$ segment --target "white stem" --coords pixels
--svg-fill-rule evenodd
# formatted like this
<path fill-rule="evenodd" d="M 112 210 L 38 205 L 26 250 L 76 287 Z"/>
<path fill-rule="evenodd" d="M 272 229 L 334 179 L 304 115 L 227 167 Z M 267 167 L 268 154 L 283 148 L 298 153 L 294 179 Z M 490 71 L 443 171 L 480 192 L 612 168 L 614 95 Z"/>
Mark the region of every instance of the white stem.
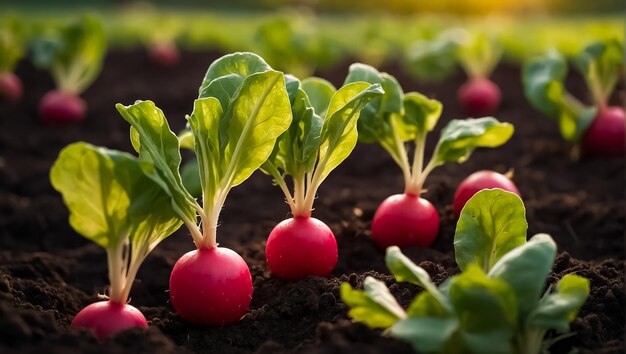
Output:
<path fill-rule="evenodd" d="M 107 255 L 110 287 L 108 296 L 110 301 L 121 304 L 125 304 L 125 300 L 123 296 L 123 291 L 125 284 L 125 263 L 127 259 L 124 255 L 124 248 L 127 243 L 125 242 L 121 242 L 112 249 L 107 249 Z"/>
<path fill-rule="evenodd" d="M 293 213 L 294 217 L 301 216 L 310 216 L 311 212 L 311 208 L 307 204 L 307 196 L 311 186 L 309 185 L 309 189 L 306 188 L 305 174 L 301 174 L 300 176 L 293 176 L 294 186 L 294 191 L 295 203 L 296 207 Z"/>
<path fill-rule="evenodd" d="M 411 185 L 414 186 L 418 185 L 419 181 L 421 178 L 423 170 L 423 164 L 425 147 L 426 139 L 426 134 L 419 132 L 415 140 L 415 148 L 411 176 Z M 419 195 L 419 190 L 417 192 Z"/>
<path fill-rule="evenodd" d="M 404 180 L 405 187 L 411 184 L 411 180 L 412 178 L 410 166 L 408 159 L 408 154 L 405 147 L 404 143 L 400 137 L 397 126 L 395 122 L 395 116 L 390 116 L 390 122 L 394 139 L 399 156 L 399 161 L 397 161 L 402 169 Z"/>

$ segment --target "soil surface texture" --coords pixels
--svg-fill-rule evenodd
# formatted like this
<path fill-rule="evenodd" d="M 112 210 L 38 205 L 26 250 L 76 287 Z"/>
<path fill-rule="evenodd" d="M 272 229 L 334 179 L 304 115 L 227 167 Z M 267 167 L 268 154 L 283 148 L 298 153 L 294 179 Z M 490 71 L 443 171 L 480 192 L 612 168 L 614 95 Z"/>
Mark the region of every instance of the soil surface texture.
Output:
<path fill-rule="evenodd" d="M 184 227 L 161 244 L 143 263 L 131 293 L 131 303 L 142 311 L 151 324 L 150 329 L 126 331 L 100 344 L 88 333 L 67 328 L 75 314 L 107 290 L 106 252 L 75 233 L 68 224 L 68 213 L 59 195 L 51 188 L 48 172 L 62 147 L 78 140 L 132 152 L 128 137 L 129 127 L 113 108 L 115 103 L 131 104 L 138 99 L 150 99 L 163 109 L 174 129 L 182 129 L 208 65 L 220 55 L 213 52 L 184 52 L 180 66 L 164 69 L 150 64 L 143 50 L 109 52 L 102 74 L 83 96 L 89 105 L 86 121 L 76 126 L 46 126 L 37 121 L 38 99 L 54 86 L 48 74 L 24 62 L 16 73 L 24 80 L 25 100 L 17 105 L 0 104 L 0 353 L 347 353 L 411 353 L 411 346 L 351 321 L 337 291 L 343 281 L 359 287 L 368 275 L 384 280 L 404 307 L 421 289 L 407 284 L 396 284 L 384 265 L 384 254 L 372 244 L 369 227 L 376 208 L 386 197 L 403 191 L 401 171 L 379 145 L 358 145 L 351 156 L 321 186 L 313 215 L 329 225 L 337 237 L 340 259 L 331 277 L 287 282 L 272 277 L 265 262 L 265 241 L 273 226 L 290 215 L 279 188 L 272 185 L 270 177 L 258 172 L 230 193 L 222 215 L 217 237 L 221 245 L 233 249 L 243 256 L 253 273 L 254 293 L 251 309 L 238 324 L 221 327 L 200 327 L 187 324 L 174 313 L 168 297 L 169 274 L 176 260 L 195 246 Z M 405 254 L 428 271 L 437 284 L 459 271 L 454 260 L 452 240 L 456 223 L 451 206 L 455 188 L 462 179 L 478 170 L 514 171 L 513 179 L 524 197 L 530 236 L 541 232 L 552 234 L 560 249 L 550 282 L 569 272 L 590 278 L 591 294 L 571 328 L 577 334 L 552 346 L 551 353 L 570 353 L 573 348 L 583 353 L 624 353 L 624 258 L 625 191 L 624 161 L 620 159 L 571 159 L 572 146 L 560 139 L 557 124 L 531 108 L 523 96 L 518 65 L 501 64 L 492 78 L 503 89 L 503 104 L 496 118 L 515 124 L 515 136 L 505 145 L 496 149 L 480 149 L 464 164 L 449 164 L 434 171 L 426 183 L 425 197 L 433 203 L 441 215 L 441 233 L 431 249 L 406 249 Z M 417 84 L 398 64 L 388 64 L 382 69 L 396 75 L 406 91 L 419 91 L 444 102 L 444 112 L 436 131 L 428 139 L 427 154 L 429 158 L 441 128 L 451 119 L 464 117 L 456 103 L 456 90 L 465 79 L 461 73 L 438 84 Z M 345 79 L 349 61 L 318 74 L 338 85 Z M 581 78 L 571 76 L 567 85 L 577 96 L 586 97 Z"/>

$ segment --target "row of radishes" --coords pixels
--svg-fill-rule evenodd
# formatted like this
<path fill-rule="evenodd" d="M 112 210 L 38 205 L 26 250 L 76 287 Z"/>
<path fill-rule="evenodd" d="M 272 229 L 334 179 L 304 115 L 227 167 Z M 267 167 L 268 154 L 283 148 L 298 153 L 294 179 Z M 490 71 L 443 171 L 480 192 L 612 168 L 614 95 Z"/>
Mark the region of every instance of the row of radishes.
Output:
<path fill-rule="evenodd" d="M 86 17 L 80 20 L 61 27 L 45 29 L 31 40 L 21 20 L 17 18 L 4 19 L 0 27 L 0 100 L 11 102 L 19 102 L 23 95 L 23 83 L 13 72 L 16 65 L 26 52 L 26 47 L 29 47 L 32 61 L 38 67 L 49 71 L 54 80 L 56 89 L 47 93 L 40 99 L 39 114 L 42 121 L 50 123 L 74 123 L 84 119 L 87 107 L 86 102 L 79 96 L 96 78 L 100 72 L 106 49 L 105 34 L 101 23 L 93 18 Z M 167 43 L 156 43 L 149 48 L 149 57 L 152 62 L 164 66 L 175 65 L 179 59 L 178 49 Z"/>
<path fill-rule="evenodd" d="M 425 136 L 434 128 L 441 113 L 441 104 L 416 92 L 405 93 L 393 77 L 362 64 L 353 64 L 344 84 L 339 90 L 323 79 L 309 78 L 303 80 L 275 71 L 260 57 L 251 53 L 235 53 L 221 58 L 211 64 L 202 82 L 193 111 L 187 118 L 189 129 L 178 136 L 171 131 L 164 115 L 151 101 L 139 101 L 129 106 L 117 105 L 118 111 L 131 126 L 130 140 L 138 156 L 81 143 L 72 144 L 61 152 L 51 171 L 52 185 L 61 193 L 70 213 L 70 224 L 80 234 L 105 248 L 108 255 L 110 285 L 106 301 L 89 305 L 74 318 L 73 326 L 91 329 L 100 338 L 129 327 L 147 325 L 145 318 L 133 307 L 126 304 L 138 268 L 147 255 L 161 241 L 184 224 L 190 232 L 197 248 L 178 259 L 170 278 L 170 298 L 175 311 L 185 320 L 201 324 L 226 324 L 238 321 L 248 309 L 252 294 L 252 279 L 245 261 L 230 249 L 218 247 L 216 233 L 220 212 L 230 190 L 243 182 L 258 168 L 271 176 L 284 193 L 294 217 L 278 224 L 270 234 L 266 248 L 267 263 L 274 275 L 289 280 L 301 279 L 309 275 L 328 276 L 337 262 L 337 243 L 330 229 L 323 222 L 310 217 L 317 189 L 325 179 L 350 153 L 359 139 L 365 142 L 378 142 L 388 151 L 404 172 L 406 187 L 404 194 L 391 197 L 380 206 L 372 225 L 373 240 L 382 247 L 390 245 L 430 245 L 438 233 L 439 219 L 433 205 L 419 197 L 426 178 L 434 168 L 448 162 L 463 162 L 478 147 L 496 147 L 508 141 L 514 128 L 491 117 L 451 121 L 443 130 L 431 161 L 423 166 Z M 193 146 L 199 166 L 198 173 L 202 192 L 201 205 L 184 187 L 180 173 L 180 146 Z M 460 205 L 476 190 L 486 187 L 514 187 L 504 176 L 504 185 L 489 173 L 464 182 L 454 203 Z M 415 143 L 414 161 L 409 166 L 406 142 Z M 291 176 L 291 189 L 285 176 Z"/>
<path fill-rule="evenodd" d="M 592 105 L 586 105 L 565 90 L 564 80 L 567 74 L 567 62 L 560 53 L 553 51 L 525 63 L 522 77 L 524 84 L 526 97 L 535 108 L 558 121 L 563 138 L 582 147 L 582 153 L 589 156 L 624 156 L 625 116 L 623 107 L 610 106 L 610 99 L 616 83 L 623 73 L 623 44 L 618 40 L 607 40 L 586 46 L 574 59 L 574 66 L 585 79 L 592 99 Z M 58 88 L 46 94 L 41 100 L 39 111 L 41 118 L 48 122 L 74 122 L 84 119 L 87 104 L 79 96 L 93 81 L 100 71 L 106 47 L 104 32 L 100 23 L 92 18 L 84 18 L 80 21 L 55 29 L 46 29 L 43 34 L 31 41 L 32 60 L 35 64 L 50 71 Z M 500 105 L 501 97 L 500 88 L 488 78 L 500 59 L 502 50 L 495 38 L 483 33 L 470 33 L 464 30 L 452 29 L 441 33 L 433 40 L 415 42 L 409 51 L 407 62 L 409 73 L 422 80 L 439 79 L 450 74 L 458 64 L 467 72 L 468 81 L 458 89 L 458 100 L 469 116 L 482 116 L 496 113 Z M 25 51 L 24 27 L 20 20 L 8 18 L 0 26 L 0 99 L 12 101 L 19 100 L 22 94 L 22 83 L 12 71 Z M 153 41 L 149 52 L 151 60 L 162 65 L 175 65 L 179 60 L 179 54 L 170 37 L 165 36 L 165 40 Z"/>

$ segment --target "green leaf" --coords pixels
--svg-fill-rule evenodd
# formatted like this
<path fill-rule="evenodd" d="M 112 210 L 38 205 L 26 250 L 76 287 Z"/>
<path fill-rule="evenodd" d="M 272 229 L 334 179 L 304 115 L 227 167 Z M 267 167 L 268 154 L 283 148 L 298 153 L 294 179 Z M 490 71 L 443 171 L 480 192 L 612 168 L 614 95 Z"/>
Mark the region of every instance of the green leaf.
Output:
<path fill-rule="evenodd" d="M 215 98 L 211 97 L 209 98 L 199 99 L 195 100 L 192 115 L 187 117 L 193 135 L 194 149 L 198 163 L 198 171 L 199 180 L 204 200 L 209 201 L 213 201 L 221 178 L 221 166 L 222 152 L 220 148 L 219 133 L 220 123 L 223 113 L 220 102 Z"/>
<path fill-rule="evenodd" d="M 82 19 L 62 28 L 55 34 L 41 38 L 35 40 L 32 47 L 34 62 L 37 66 L 50 70 L 59 89 L 77 94 L 82 93 L 95 79 L 101 70 L 106 47 L 106 40 L 103 28 L 100 22 L 91 17 L 83 17 Z"/>
<path fill-rule="evenodd" d="M 455 70 L 457 65 L 459 44 L 465 32 L 464 30 L 452 29 L 442 33 L 432 40 L 419 40 L 413 43 L 408 50 L 406 56 L 406 62 L 407 68 L 410 74 L 422 81 L 439 81 L 451 75 Z"/>
<path fill-rule="evenodd" d="M 253 53 L 242 52 L 226 55 L 213 62 L 209 67 L 199 89 L 199 94 L 198 98 L 214 97 L 219 100 L 224 111 L 228 110 L 231 101 L 237 90 L 248 76 L 257 73 L 273 70 L 261 57 Z"/>
<path fill-rule="evenodd" d="M 147 176 L 158 184 L 172 199 L 172 207 L 182 219 L 195 220 L 196 216 L 196 211 L 199 207 L 194 199 L 187 191 L 183 185 L 179 170 L 181 161 L 179 142 L 178 137 L 171 131 L 163 113 L 152 101 L 137 101 L 134 105 L 124 106 L 120 104 L 116 105 L 117 110 L 122 116 L 135 130 L 139 140 L 134 142 L 135 148 L 139 150 L 139 155 L 142 170 Z"/>
<path fill-rule="evenodd" d="M 402 117 L 406 124 L 417 129 L 418 133 L 425 134 L 433 130 L 438 121 L 442 111 L 442 103 L 433 99 L 429 99 L 425 96 L 416 92 L 410 92 L 405 95 L 403 100 L 404 110 Z"/>
<path fill-rule="evenodd" d="M 371 277 L 367 277 L 364 282 L 364 291 L 355 290 L 347 283 L 342 283 L 340 290 L 340 295 L 344 303 L 350 307 L 349 314 L 355 321 L 363 323 L 372 328 L 386 328 L 390 327 L 399 320 L 407 316 L 383 282 Z"/>
<path fill-rule="evenodd" d="M 474 33 L 467 32 L 461 42 L 458 53 L 460 63 L 464 68 L 469 77 L 475 77 L 488 78 L 499 61 L 502 53 L 502 49 L 500 44 L 494 36 L 482 32 Z"/>
<path fill-rule="evenodd" d="M 311 77 L 302 81 L 302 89 L 307 95 L 316 114 L 320 116 L 324 116 L 329 106 L 331 98 L 337 90 L 331 83 L 323 79 L 315 77 Z"/>
<path fill-rule="evenodd" d="M 373 99 L 383 93 L 381 86 L 362 82 L 358 83 L 348 84 L 339 89 L 332 98 L 323 124 L 321 135 L 321 144 L 319 154 L 320 163 L 318 166 L 321 170 L 319 182 L 323 181 L 333 169 L 337 167 L 350 153 L 356 145 L 358 134 L 357 135 L 356 124 L 361 110 Z"/>
<path fill-rule="evenodd" d="M 183 164 L 181 170 L 181 176 L 183 184 L 185 188 L 193 197 L 197 198 L 202 195 L 202 188 L 201 184 L 200 175 L 199 165 L 197 160 L 192 160 Z"/>
<path fill-rule="evenodd" d="M 425 289 L 441 301 L 442 296 L 426 271 L 422 268 L 413 263 L 410 259 L 405 256 L 397 246 L 392 246 L 387 248 L 386 252 L 385 261 L 388 268 L 398 282 L 408 282 L 419 286 Z"/>
<path fill-rule="evenodd" d="M 189 129 L 185 129 L 178 134 L 179 143 L 180 147 L 186 149 L 190 150 L 194 150 L 194 140 L 192 131 Z"/>
<path fill-rule="evenodd" d="M 546 234 L 537 234 L 526 243 L 513 249 L 500 258 L 497 263 L 493 266 L 489 272 L 490 277 L 503 280 L 511 286 L 516 295 L 520 318 L 524 319 L 532 309 L 533 310 L 539 301 L 548 276 L 553 265 L 556 253 L 556 245 L 550 236 Z"/>
<path fill-rule="evenodd" d="M 480 266 L 485 271 L 489 271 L 499 259 L 515 248 L 525 243 L 528 225 L 525 216 L 525 209 L 522 201 L 516 194 L 499 189 L 490 189 L 480 191 L 473 196 L 466 204 L 462 210 L 456 229 L 454 239 L 455 258 L 459 268 L 463 271 L 473 264 Z"/>
<path fill-rule="evenodd" d="M 456 162 L 461 163 L 468 159 L 472 152 L 479 147 L 497 147 L 505 143 L 512 136 L 514 129 L 512 125 L 508 123 L 501 123 L 493 117 L 486 117 L 480 118 L 460 120 L 453 120 L 443 129 L 433 157 L 435 165 L 441 165 L 447 162 Z"/>
<path fill-rule="evenodd" d="M 9 16 L 11 17 L 4 18 L 0 24 L 0 54 L 0 73 L 5 72 L 12 72 L 20 59 L 24 56 L 25 50 L 25 30 L 22 19 L 16 16 Z"/>
<path fill-rule="evenodd" d="M 590 288 L 588 279 L 572 274 L 567 274 L 558 282 L 556 292 L 546 294 L 541 300 L 536 308 L 530 313 L 526 322 L 527 328 L 539 327 L 546 329 L 554 329 L 562 333 L 569 332 L 569 323 L 575 319 L 580 308 L 586 300 L 589 294 Z"/>
<path fill-rule="evenodd" d="M 220 124 L 220 132 L 225 131 L 227 140 L 221 164 L 221 178 L 226 180 L 225 185 L 231 187 L 240 184 L 265 162 L 271 154 L 277 139 L 290 125 L 292 118 L 289 100 L 285 86 L 283 73 L 272 71 L 254 74 L 245 79 L 229 110 L 224 114 L 224 118 Z"/>
<path fill-rule="evenodd" d="M 435 293 L 427 291 L 420 292 L 407 309 L 407 314 L 411 317 L 439 317 L 437 318 L 451 317 L 452 313 L 450 306 L 447 302 L 447 299 L 441 293 L 440 289 Z M 438 293 L 440 297 L 436 297 Z"/>
<path fill-rule="evenodd" d="M 624 67 L 624 48 L 621 40 L 614 39 L 603 42 L 596 42 L 591 44 L 584 48 L 580 54 L 575 59 L 575 63 L 577 68 L 586 80 L 587 84 L 591 90 L 597 105 L 603 105 L 607 104 L 615 85 L 619 79 Z"/>
<path fill-rule="evenodd" d="M 458 319 L 453 317 L 444 318 L 430 317 L 411 317 L 398 321 L 391 327 L 390 332 L 392 336 L 410 343 L 415 350 L 422 353 L 435 353 L 442 352 L 444 348 L 444 344 L 452 337 L 457 330 L 459 325 Z"/>
<path fill-rule="evenodd" d="M 562 136 L 569 141 L 578 142 L 597 113 L 594 107 L 585 107 L 577 100 L 567 92 L 564 86 L 564 81 L 567 74 L 567 64 L 564 58 L 556 51 L 550 51 L 546 55 L 535 58 L 524 64 L 522 74 L 525 95 L 533 107 L 550 117 L 558 120 Z"/>
<path fill-rule="evenodd" d="M 70 211 L 70 224 L 80 234 L 86 238 L 107 249 L 113 249 L 130 238 L 135 246 L 150 250 L 161 240 L 168 236 L 181 226 L 181 222 L 173 212 L 166 194 L 158 186 L 142 173 L 138 159 L 128 154 L 97 147 L 81 142 L 70 145 L 62 150 L 51 170 L 50 177 L 53 187 L 63 195 L 64 202 Z"/>
<path fill-rule="evenodd" d="M 509 285 L 504 281 L 487 277 L 477 265 L 471 264 L 463 273 L 457 276 L 450 286 L 449 298 L 454 308 L 455 313 L 460 322 L 459 329 L 461 337 L 470 352 L 477 354 L 488 353 L 511 353 L 511 342 L 517 323 L 517 311 L 515 294 Z"/>

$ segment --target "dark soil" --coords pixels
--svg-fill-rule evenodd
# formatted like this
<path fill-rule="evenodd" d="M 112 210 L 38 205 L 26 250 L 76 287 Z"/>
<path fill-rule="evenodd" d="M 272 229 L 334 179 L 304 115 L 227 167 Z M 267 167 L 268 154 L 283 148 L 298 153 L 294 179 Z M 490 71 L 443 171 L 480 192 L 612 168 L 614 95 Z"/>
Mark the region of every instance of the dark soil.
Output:
<path fill-rule="evenodd" d="M 403 305 L 407 305 L 419 290 L 411 285 L 395 284 L 385 268 L 382 254 L 369 239 L 369 225 L 377 206 L 385 197 L 402 191 L 401 172 L 379 146 L 360 146 L 320 189 L 314 215 L 331 226 L 339 242 L 339 262 L 331 278 L 311 278 L 289 283 L 271 277 L 264 260 L 264 242 L 272 227 L 289 214 L 281 193 L 266 176 L 258 173 L 231 193 L 222 215 L 218 241 L 242 254 L 250 267 L 256 287 L 251 309 L 239 324 L 222 327 L 196 327 L 185 323 L 172 312 L 167 293 L 170 270 L 177 259 L 194 246 L 183 228 L 157 248 L 142 267 L 131 294 L 132 304 L 142 310 L 152 325 L 149 330 L 131 330 L 100 344 L 87 333 L 67 329 L 74 315 L 107 289 L 107 275 L 104 251 L 76 234 L 67 223 L 68 212 L 48 182 L 48 171 L 62 146 L 78 140 L 129 151 L 128 126 L 113 109 L 116 102 L 129 104 L 138 99 L 152 99 L 163 109 L 176 129 L 184 127 L 184 115 L 190 112 L 202 76 L 217 53 L 183 53 L 181 65 L 168 70 L 151 66 L 141 51 L 111 53 L 97 82 L 83 95 L 90 107 L 85 123 L 71 127 L 44 126 L 36 121 L 37 100 L 53 85 L 48 75 L 25 63 L 18 68 L 27 90 L 24 102 L 16 106 L 0 105 L 0 353 L 176 353 L 180 352 L 225 353 L 268 353 L 291 352 L 318 353 L 411 353 L 410 346 L 350 321 L 338 294 L 339 283 L 346 281 L 359 287 L 367 274 L 385 280 Z M 427 182 L 427 197 L 441 213 L 441 234 L 431 249 L 409 249 L 405 252 L 438 282 L 457 272 L 451 245 L 455 226 L 451 204 L 455 187 L 465 176 L 480 169 L 515 170 L 514 180 L 524 196 L 531 235 L 544 231 L 555 237 L 560 249 L 551 283 L 566 273 L 576 273 L 591 279 L 591 295 L 571 327 L 577 334 L 555 345 L 553 353 L 569 353 L 574 347 L 585 353 L 621 353 L 624 349 L 624 257 L 625 189 L 624 160 L 570 160 L 571 146 L 560 138 L 556 124 L 530 108 L 523 97 L 518 66 L 502 65 L 492 77 L 503 89 L 504 103 L 498 118 L 515 124 L 516 132 L 511 141 L 501 148 L 478 150 L 467 163 L 447 165 L 436 170 Z M 439 128 L 452 118 L 463 117 L 455 103 L 456 89 L 464 79 L 461 74 L 437 85 L 417 85 L 397 67 L 389 64 L 385 69 L 398 77 L 407 91 L 416 89 L 443 101 L 445 109 Z M 349 62 L 332 71 L 318 74 L 340 85 Z M 580 79 L 573 76 L 569 84 L 575 93 L 584 94 Z M 429 139 L 428 154 L 432 150 L 436 136 Z"/>

